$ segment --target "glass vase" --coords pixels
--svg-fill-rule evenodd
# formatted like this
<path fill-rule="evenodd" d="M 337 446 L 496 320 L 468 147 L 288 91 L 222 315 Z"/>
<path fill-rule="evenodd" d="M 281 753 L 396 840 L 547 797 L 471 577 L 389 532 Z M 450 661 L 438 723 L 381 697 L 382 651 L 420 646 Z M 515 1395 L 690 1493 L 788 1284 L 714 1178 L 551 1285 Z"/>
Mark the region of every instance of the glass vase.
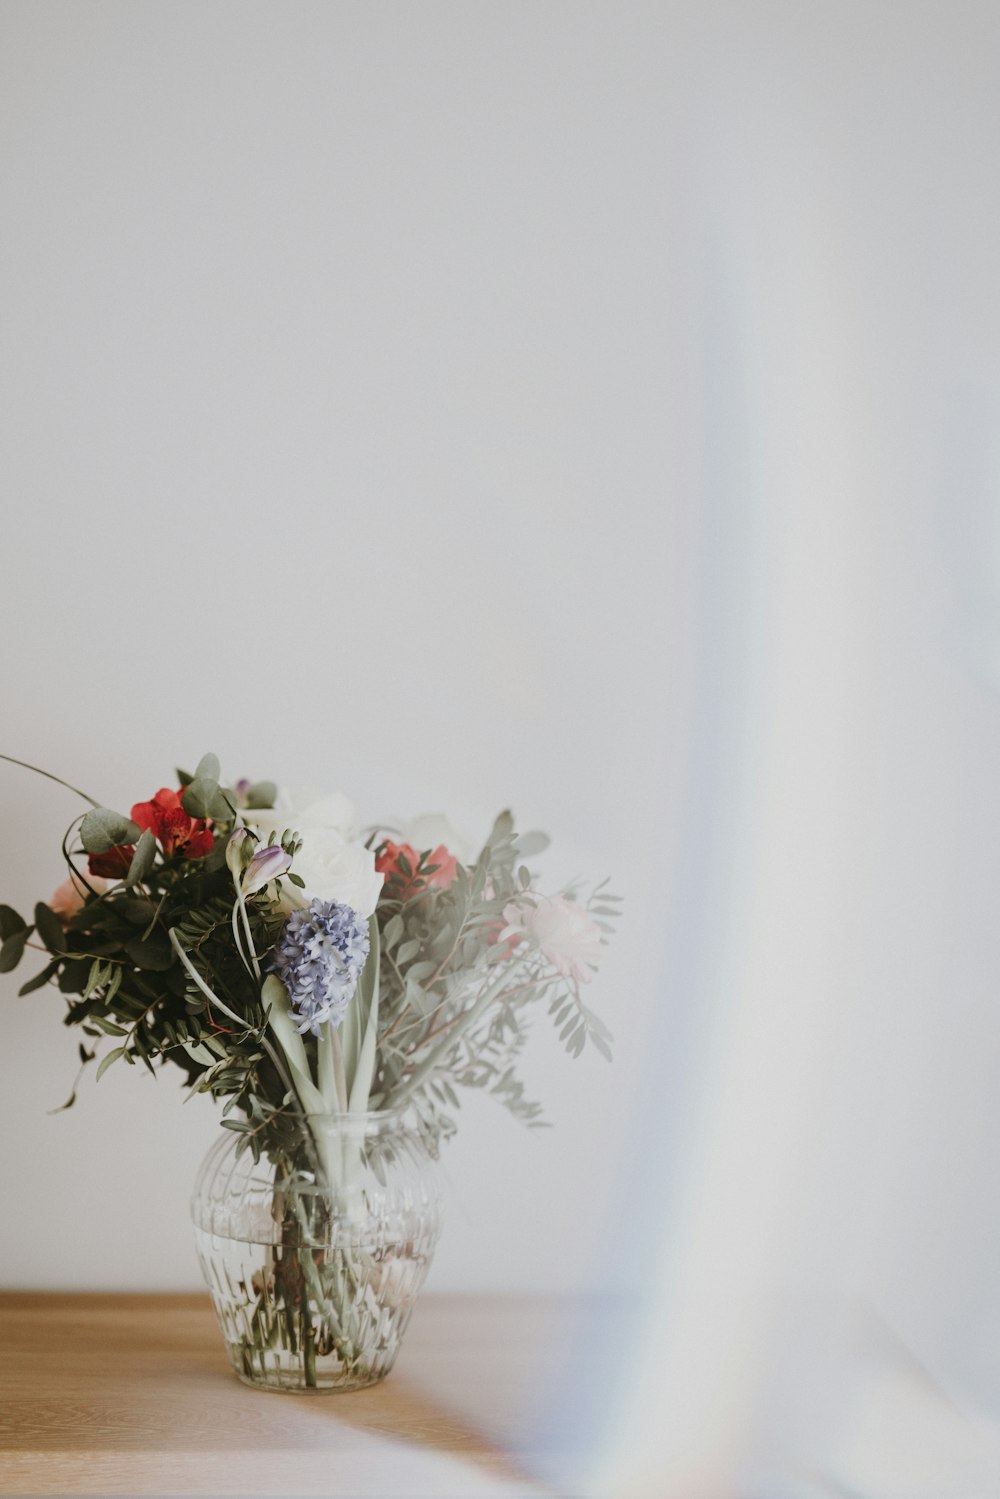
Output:
<path fill-rule="evenodd" d="M 234 1372 L 247 1384 L 276 1391 L 323 1392 L 361 1388 L 381 1380 L 391 1370 L 440 1232 L 441 1199 L 431 1158 L 419 1134 L 397 1113 L 299 1115 L 270 1141 L 257 1139 L 255 1160 L 248 1131 L 225 1130 L 202 1163 L 191 1202 L 199 1260 L 214 1303 Z"/>

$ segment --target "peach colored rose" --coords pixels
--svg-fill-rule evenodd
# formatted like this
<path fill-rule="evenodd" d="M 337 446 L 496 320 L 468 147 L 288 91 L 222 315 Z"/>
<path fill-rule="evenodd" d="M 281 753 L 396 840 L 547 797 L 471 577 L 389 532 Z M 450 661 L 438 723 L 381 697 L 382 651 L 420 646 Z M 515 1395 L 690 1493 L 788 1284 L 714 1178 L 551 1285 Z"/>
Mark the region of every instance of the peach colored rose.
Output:
<path fill-rule="evenodd" d="M 599 928 L 581 905 L 563 897 L 549 898 L 533 894 L 507 904 L 502 912 L 506 924 L 498 939 L 515 944 L 526 940 L 539 950 L 561 976 L 587 982 L 599 962 L 601 941 Z"/>
<path fill-rule="evenodd" d="M 54 892 L 49 902 L 50 909 L 66 924 L 84 905 L 88 892 L 87 887 L 79 876 L 72 874 Z M 99 895 L 107 889 L 108 881 L 98 875 L 90 875 L 89 884 Z"/>

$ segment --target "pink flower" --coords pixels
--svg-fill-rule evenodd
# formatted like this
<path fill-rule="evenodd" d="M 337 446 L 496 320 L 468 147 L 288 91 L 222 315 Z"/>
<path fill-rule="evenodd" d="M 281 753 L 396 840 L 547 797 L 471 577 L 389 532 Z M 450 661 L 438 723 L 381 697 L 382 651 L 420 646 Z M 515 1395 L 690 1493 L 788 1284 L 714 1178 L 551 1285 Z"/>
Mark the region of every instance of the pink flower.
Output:
<path fill-rule="evenodd" d="M 226 851 L 226 860 L 241 895 L 245 898 L 261 890 L 269 883 L 285 873 L 291 866 L 292 858 L 280 845 L 272 844 L 254 849 L 250 834 L 246 828 L 239 828 L 229 838 Z"/>
<path fill-rule="evenodd" d="M 506 904 L 503 913 L 505 925 L 497 940 L 507 940 L 512 946 L 526 940 L 540 951 L 562 977 L 587 982 L 600 957 L 600 930 L 585 909 L 575 902 L 562 897 L 549 898 L 532 894 Z"/>
<path fill-rule="evenodd" d="M 64 923 L 68 923 L 73 916 L 82 908 L 89 893 L 87 887 L 79 876 L 73 874 L 56 889 L 49 902 L 50 908 Z M 99 894 L 103 893 L 109 882 L 100 876 L 92 874 L 89 879 L 90 886 Z"/>
<path fill-rule="evenodd" d="M 271 881 L 284 874 L 292 865 L 292 858 L 281 846 L 271 845 L 257 850 L 253 855 L 242 878 L 241 885 L 242 895 L 248 896 L 262 889 Z"/>

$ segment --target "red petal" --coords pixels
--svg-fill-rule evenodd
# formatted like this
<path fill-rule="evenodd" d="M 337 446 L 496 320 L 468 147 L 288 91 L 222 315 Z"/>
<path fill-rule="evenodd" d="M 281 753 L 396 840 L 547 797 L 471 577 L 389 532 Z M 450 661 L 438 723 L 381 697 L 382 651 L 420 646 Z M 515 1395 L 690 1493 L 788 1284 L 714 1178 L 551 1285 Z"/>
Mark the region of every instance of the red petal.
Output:
<path fill-rule="evenodd" d="M 90 856 L 88 863 L 89 873 L 118 880 L 128 873 L 135 850 L 133 845 L 121 845 L 112 848 L 104 853 Z"/>
<path fill-rule="evenodd" d="M 214 845 L 213 833 L 205 822 L 196 822 L 192 828 L 189 840 L 183 851 L 185 857 L 190 858 L 202 857 L 211 851 Z"/>
<path fill-rule="evenodd" d="M 143 830 L 150 829 L 158 834 L 162 814 L 154 802 L 148 801 L 132 806 L 130 817 Z"/>

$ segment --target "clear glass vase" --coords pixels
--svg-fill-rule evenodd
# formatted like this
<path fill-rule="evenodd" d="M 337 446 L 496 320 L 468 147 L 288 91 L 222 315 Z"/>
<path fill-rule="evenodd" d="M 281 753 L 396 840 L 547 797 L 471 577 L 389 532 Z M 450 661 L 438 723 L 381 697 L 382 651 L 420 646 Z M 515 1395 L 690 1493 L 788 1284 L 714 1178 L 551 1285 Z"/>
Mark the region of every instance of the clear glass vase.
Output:
<path fill-rule="evenodd" d="M 253 1386 L 282 1391 L 320 1392 L 361 1388 L 382 1379 L 392 1367 L 440 1232 L 441 1202 L 434 1165 L 420 1136 L 395 1112 L 300 1116 L 266 1144 L 255 1162 L 247 1134 L 226 1130 L 209 1152 L 199 1172 L 191 1204 L 199 1256 L 235 1374 Z"/>

